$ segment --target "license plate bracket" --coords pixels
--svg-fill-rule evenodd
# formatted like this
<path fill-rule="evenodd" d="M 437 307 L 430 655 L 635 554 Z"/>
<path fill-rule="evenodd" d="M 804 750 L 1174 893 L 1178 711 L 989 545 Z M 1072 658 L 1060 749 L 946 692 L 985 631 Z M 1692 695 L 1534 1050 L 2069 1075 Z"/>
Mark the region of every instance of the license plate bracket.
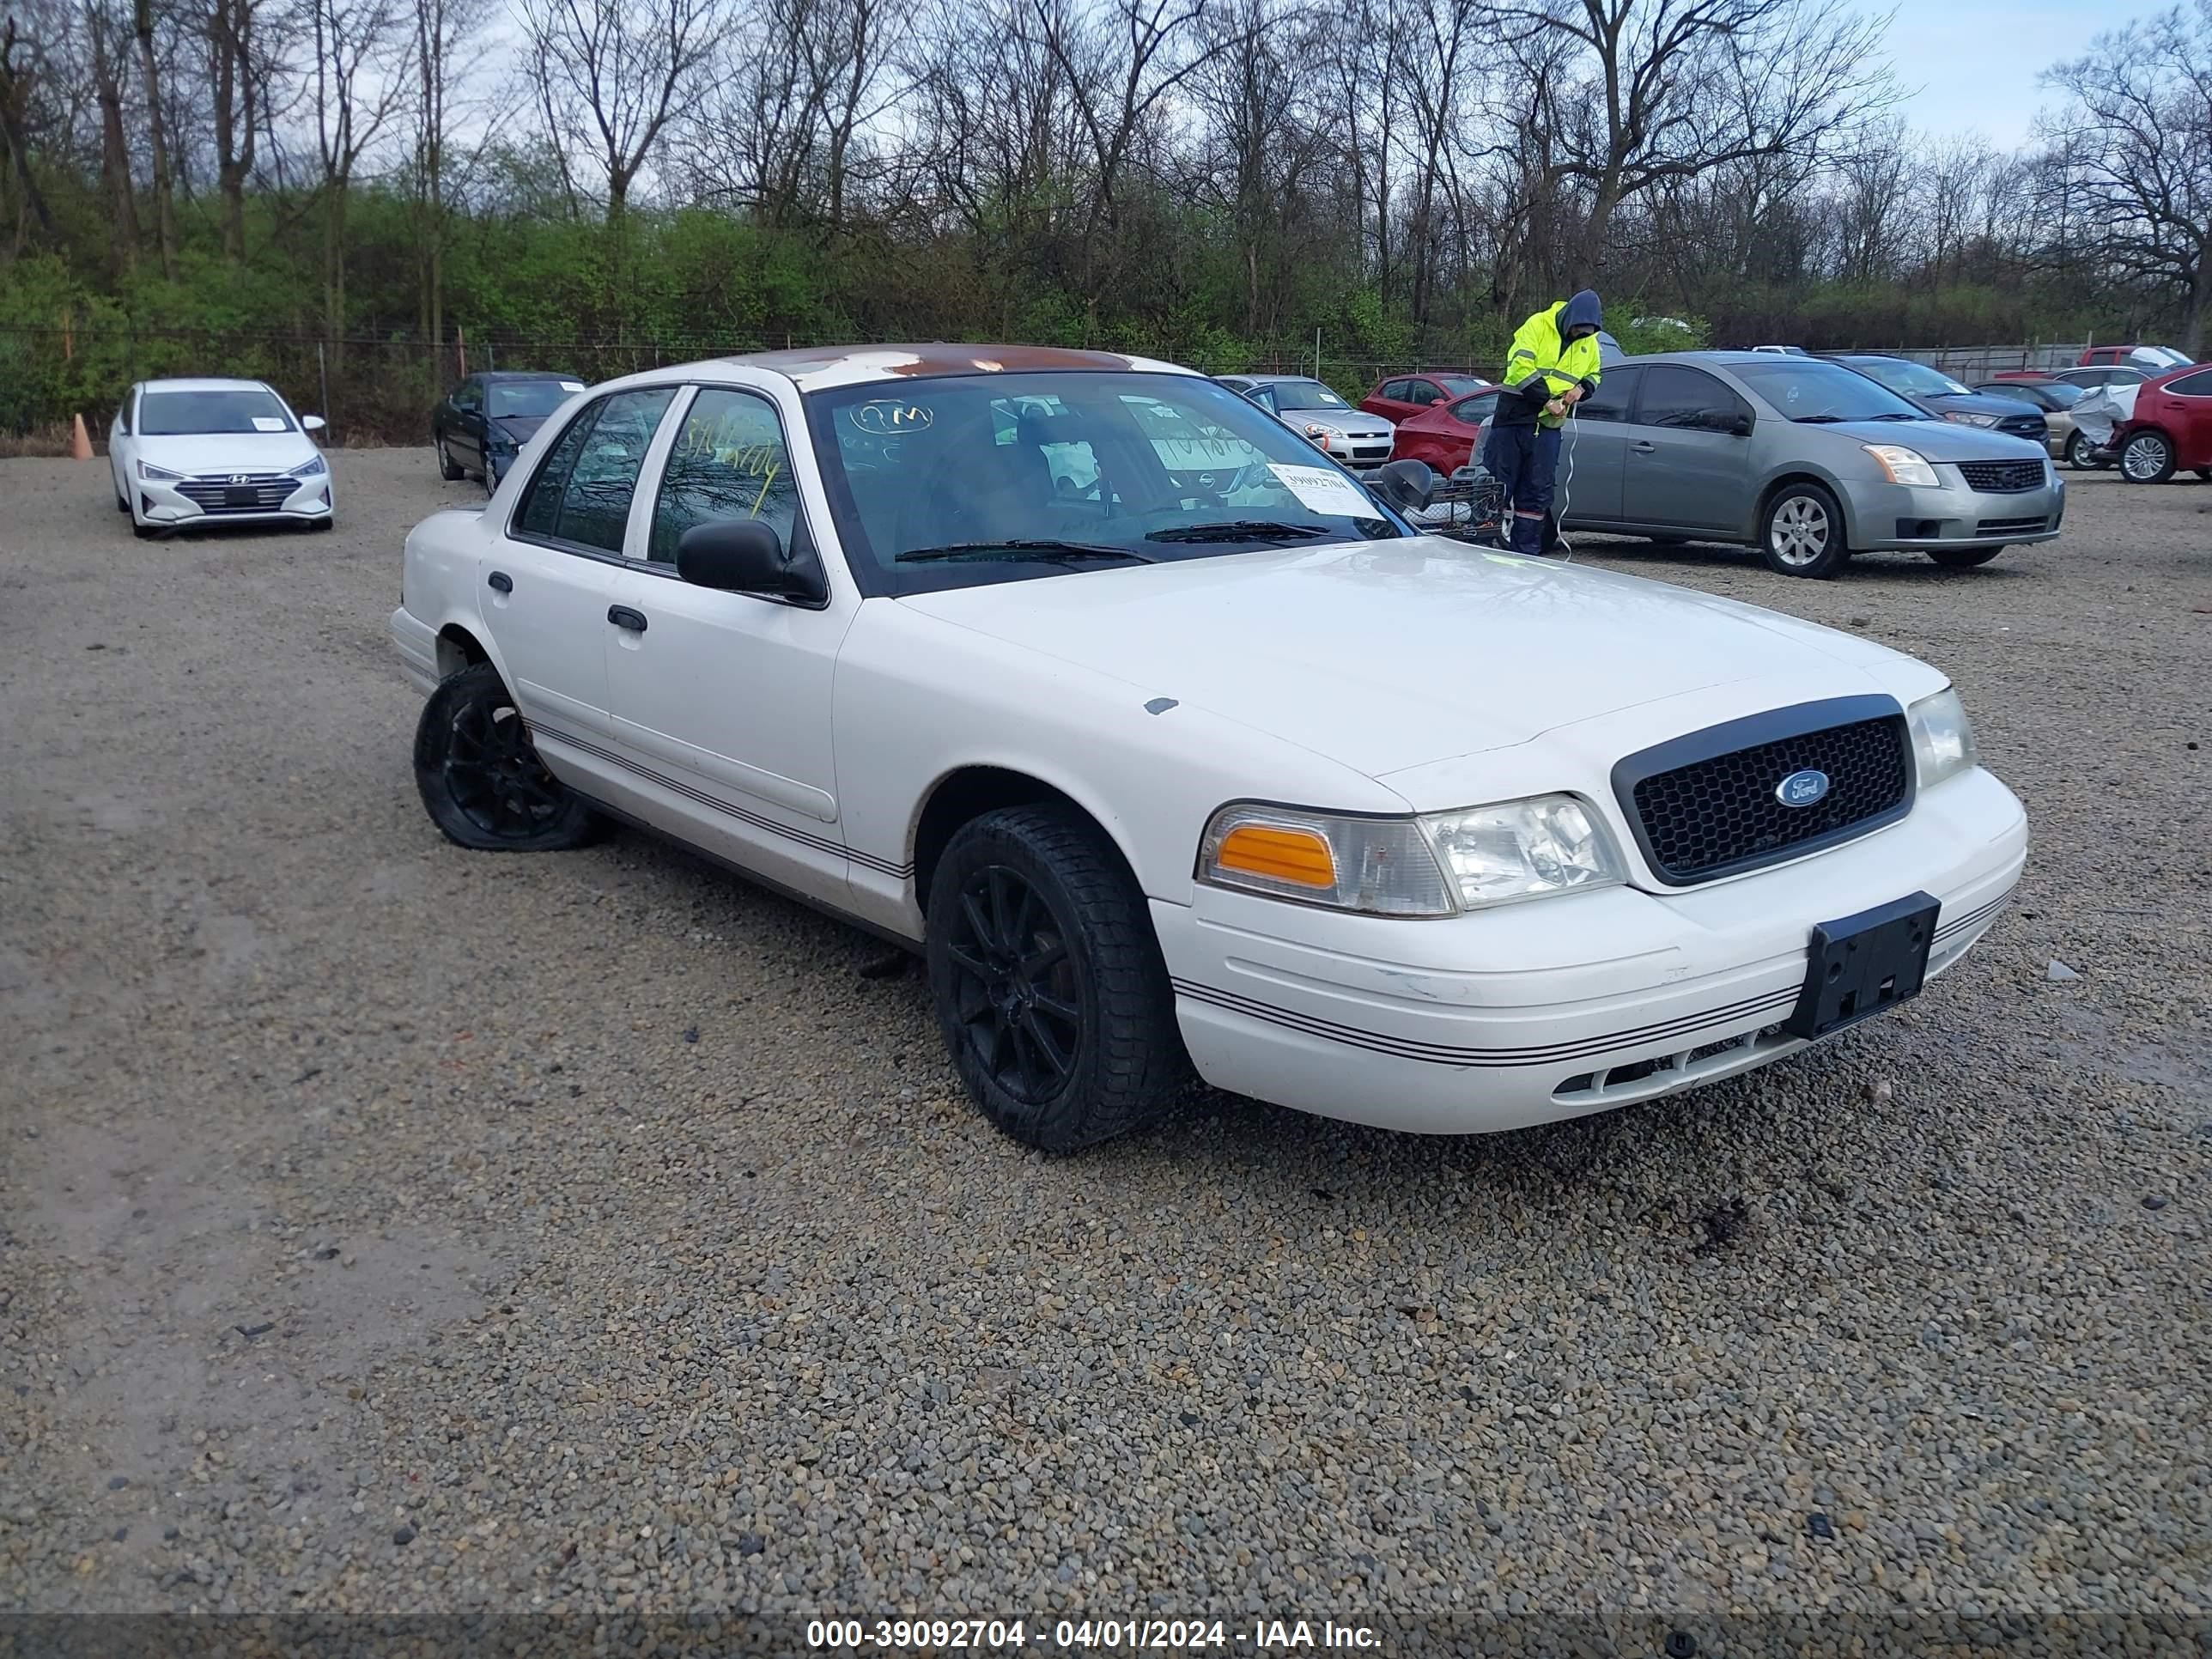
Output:
<path fill-rule="evenodd" d="M 1807 1039 L 1824 1036 L 1884 1012 L 1918 994 L 1924 983 L 1928 958 L 1941 907 L 1940 901 L 1924 892 L 1917 893 L 1844 918 L 1814 925 L 1808 946 L 1807 975 L 1794 1012 L 1783 1028 L 1790 1035 Z"/>
<path fill-rule="evenodd" d="M 233 486 L 226 487 L 225 496 L 225 505 L 234 507 L 254 506 L 258 504 L 258 492 L 254 486 Z"/>

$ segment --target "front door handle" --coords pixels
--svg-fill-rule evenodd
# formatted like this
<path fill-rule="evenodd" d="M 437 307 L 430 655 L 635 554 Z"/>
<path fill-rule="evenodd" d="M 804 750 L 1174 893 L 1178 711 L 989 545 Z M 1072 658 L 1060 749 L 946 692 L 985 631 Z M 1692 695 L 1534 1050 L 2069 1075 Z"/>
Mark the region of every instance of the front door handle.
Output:
<path fill-rule="evenodd" d="M 495 591 L 503 593 L 512 593 L 514 584 L 511 577 L 504 572 L 495 570 L 488 574 L 487 585 Z"/>
<path fill-rule="evenodd" d="M 1632 446 L 1633 453 L 1646 454 L 1656 453 L 1657 446 L 1647 441 L 1639 441 Z"/>
<path fill-rule="evenodd" d="M 609 622 L 630 632 L 641 634 L 647 630 L 647 620 L 644 614 L 634 609 L 620 605 L 611 605 L 607 613 Z"/>

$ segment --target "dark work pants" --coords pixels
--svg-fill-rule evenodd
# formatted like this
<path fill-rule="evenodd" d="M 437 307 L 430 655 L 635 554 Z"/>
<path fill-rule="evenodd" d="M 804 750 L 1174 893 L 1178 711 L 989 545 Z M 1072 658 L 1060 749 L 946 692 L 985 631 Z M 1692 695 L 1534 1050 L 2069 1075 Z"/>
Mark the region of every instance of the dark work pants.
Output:
<path fill-rule="evenodd" d="M 1498 480 L 1501 491 L 1501 532 L 1510 529 L 1509 544 L 1515 551 L 1540 556 L 1546 550 L 1545 520 L 1553 504 L 1561 440 L 1559 428 L 1540 426 L 1501 425 L 1492 422 L 1482 456 L 1484 467 Z"/>

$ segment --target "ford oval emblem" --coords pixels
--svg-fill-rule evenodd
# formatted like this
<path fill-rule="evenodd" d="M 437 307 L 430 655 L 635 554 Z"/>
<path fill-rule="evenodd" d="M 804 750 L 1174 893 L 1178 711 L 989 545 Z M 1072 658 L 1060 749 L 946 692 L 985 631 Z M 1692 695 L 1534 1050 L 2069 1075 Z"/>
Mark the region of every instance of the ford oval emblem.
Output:
<path fill-rule="evenodd" d="M 1783 779 L 1774 790 L 1776 799 L 1787 807 L 1804 807 L 1818 802 L 1828 793 L 1830 783 L 1828 776 L 1820 770 L 1808 769 L 1795 773 Z"/>

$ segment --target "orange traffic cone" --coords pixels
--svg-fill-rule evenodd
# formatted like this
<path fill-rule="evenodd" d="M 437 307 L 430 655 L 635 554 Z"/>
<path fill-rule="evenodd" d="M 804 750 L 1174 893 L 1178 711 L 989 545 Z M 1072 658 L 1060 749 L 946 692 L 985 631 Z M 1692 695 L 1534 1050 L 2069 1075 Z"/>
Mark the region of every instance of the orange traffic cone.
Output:
<path fill-rule="evenodd" d="M 74 459 L 82 461 L 93 459 L 93 452 L 83 416 L 80 413 L 75 416 L 71 453 Z"/>

